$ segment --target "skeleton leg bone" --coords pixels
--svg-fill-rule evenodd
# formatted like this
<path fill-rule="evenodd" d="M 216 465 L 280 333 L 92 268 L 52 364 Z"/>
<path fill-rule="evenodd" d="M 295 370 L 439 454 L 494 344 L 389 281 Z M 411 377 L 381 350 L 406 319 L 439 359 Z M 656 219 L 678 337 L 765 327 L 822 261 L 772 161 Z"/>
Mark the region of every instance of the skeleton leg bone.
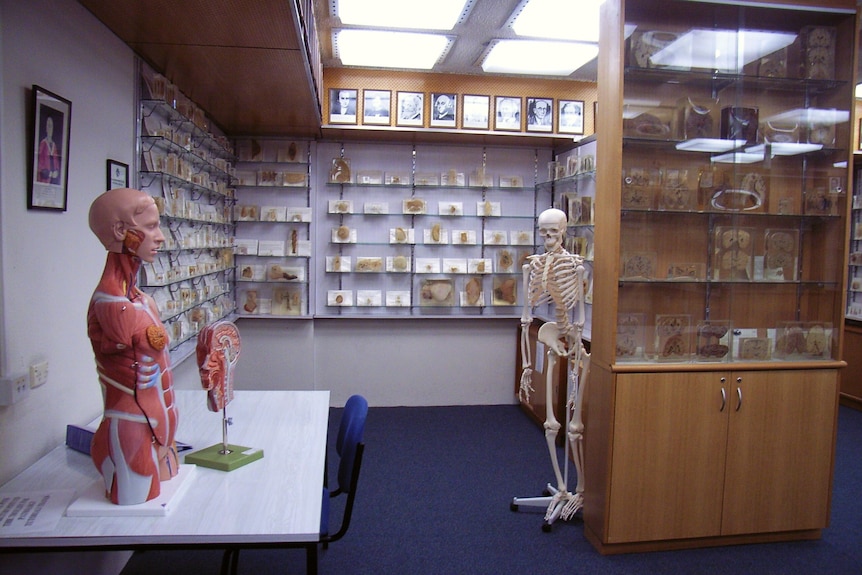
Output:
<path fill-rule="evenodd" d="M 574 494 L 569 500 L 562 511 L 561 515 L 564 520 L 569 519 L 583 507 L 583 468 L 584 448 L 583 441 L 584 426 L 582 416 L 582 400 L 589 371 L 590 357 L 581 346 L 574 356 L 570 357 L 569 368 L 570 385 L 572 390 L 568 406 L 572 412 L 572 417 L 567 429 L 567 437 L 577 472 L 577 482 Z"/>
<path fill-rule="evenodd" d="M 565 357 L 568 353 L 560 338 L 560 330 L 554 322 L 547 322 L 539 329 L 538 340 L 546 346 L 547 351 L 546 386 L 546 419 L 544 423 L 545 436 L 556 481 L 556 486 L 548 485 L 546 491 L 552 495 L 547 497 L 525 498 L 514 498 L 512 504 L 513 510 L 519 505 L 533 506 L 537 507 L 547 505 L 545 516 L 545 526 L 549 526 L 558 518 L 568 519 L 580 508 L 579 499 L 573 506 L 572 502 L 575 497 L 567 488 L 567 471 L 564 475 L 560 465 L 557 453 L 556 439 L 562 426 L 554 414 L 553 382 L 555 369 L 560 357 Z M 571 411 L 567 405 L 566 412 L 566 424 L 567 436 L 570 436 L 571 421 L 569 415 Z M 567 470 L 569 446 L 575 444 L 568 440 L 564 454 Z M 577 381 L 576 376 L 573 381 Z"/>

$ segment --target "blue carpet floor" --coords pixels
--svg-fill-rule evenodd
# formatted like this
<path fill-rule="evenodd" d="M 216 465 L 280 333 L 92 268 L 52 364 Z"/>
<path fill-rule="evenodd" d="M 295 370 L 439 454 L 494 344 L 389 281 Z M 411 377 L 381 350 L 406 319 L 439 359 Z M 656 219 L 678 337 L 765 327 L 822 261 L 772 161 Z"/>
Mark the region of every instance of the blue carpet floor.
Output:
<path fill-rule="evenodd" d="M 633 575 L 642 574 L 861 575 L 862 567 L 862 413 L 842 406 L 840 413 L 831 523 L 818 541 L 734 546 L 708 549 L 602 556 L 585 540 L 581 522 L 556 522 L 549 533 L 541 532 L 542 511 L 510 511 L 511 497 L 538 495 L 552 474 L 541 430 L 516 406 L 472 406 L 468 407 L 371 408 L 365 438 L 367 446 L 353 524 L 346 537 L 321 553 L 320 570 L 321 575 L 350 574 L 470 575 L 573 574 Z M 150 551 L 135 553 L 122 575 L 218 573 L 221 555 L 217 550 L 197 551 Z M 304 550 L 245 550 L 240 554 L 239 573 L 245 575 L 304 574 Z M 331 418 L 333 430 L 341 412 L 334 409 Z"/>

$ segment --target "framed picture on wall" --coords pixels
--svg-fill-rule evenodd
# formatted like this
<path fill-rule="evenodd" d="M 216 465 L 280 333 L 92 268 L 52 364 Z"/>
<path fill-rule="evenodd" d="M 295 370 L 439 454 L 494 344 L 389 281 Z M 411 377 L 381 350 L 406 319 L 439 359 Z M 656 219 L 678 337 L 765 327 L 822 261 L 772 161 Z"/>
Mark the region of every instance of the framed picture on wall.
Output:
<path fill-rule="evenodd" d="M 66 211 L 67 207 L 68 179 L 69 140 L 71 113 L 71 102 L 34 84 L 32 88 L 33 111 L 33 123 L 32 127 L 33 141 L 30 186 L 28 201 L 28 209 L 42 209 Z"/>
<path fill-rule="evenodd" d="M 330 124 L 356 124 L 357 120 L 357 89 L 334 88 L 330 90 Z"/>
<path fill-rule="evenodd" d="M 109 159 L 107 162 L 107 190 L 118 188 L 127 188 L 129 185 L 129 168 L 127 164 Z"/>
<path fill-rule="evenodd" d="M 495 102 L 495 120 L 494 129 L 508 131 L 521 131 L 521 107 L 522 103 L 521 98 L 517 97 L 503 96 L 497 96 Z"/>
<path fill-rule="evenodd" d="M 526 127 L 527 131 L 538 132 L 549 132 L 553 131 L 553 99 L 549 98 L 545 98 L 527 97 L 527 120 Z"/>
<path fill-rule="evenodd" d="M 457 95 L 452 93 L 431 93 L 431 113 L 429 125 L 432 127 L 445 127 L 454 128 L 456 125 L 457 109 Z"/>
<path fill-rule="evenodd" d="M 579 134 L 584 134 L 584 102 L 577 100 L 560 100 L 558 110 L 558 132 L 562 133 Z"/>
<path fill-rule="evenodd" d="M 462 129 L 474 129 L 489 130 L 490 101 L 490 97 L 486 95 L 468 95 L 462 96 Z"/>
<path fill-rule="evenodd" d="M 424 94 L 417 92 L 399 92 L 397 94 L 397 117 L 396 124 L 399 126 L 423 126 L 424 122 Z"/>
<path fill-rule="evenodd" d="M 391 95 L 391 91 L 387 90 L 364 90 L 363 95 L 363 124 L 380 125 L 390 125 Z"/>

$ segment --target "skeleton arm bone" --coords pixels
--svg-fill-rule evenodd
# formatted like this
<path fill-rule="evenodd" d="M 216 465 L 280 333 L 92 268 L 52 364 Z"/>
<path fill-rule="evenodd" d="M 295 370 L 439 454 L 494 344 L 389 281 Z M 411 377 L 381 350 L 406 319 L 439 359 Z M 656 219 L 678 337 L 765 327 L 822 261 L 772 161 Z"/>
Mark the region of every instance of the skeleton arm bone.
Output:
<path fill-rule="evenodd" d="M 532 364 L 531 351 L 529 343 L 529 327 L 532 322 L 532 310 L 528 293 L 530 278 L 530 265 L 526 263 L 522 266 L 523 276 L 523 284 L 525 297 L 524 306 L 521 319 L 521 340 L 520 340 L 522 363 L 522 372 L 519 387 L 519 397 L 528 403 L 530 394 L 534 389 L 531 384 L 532 376 Z"/>

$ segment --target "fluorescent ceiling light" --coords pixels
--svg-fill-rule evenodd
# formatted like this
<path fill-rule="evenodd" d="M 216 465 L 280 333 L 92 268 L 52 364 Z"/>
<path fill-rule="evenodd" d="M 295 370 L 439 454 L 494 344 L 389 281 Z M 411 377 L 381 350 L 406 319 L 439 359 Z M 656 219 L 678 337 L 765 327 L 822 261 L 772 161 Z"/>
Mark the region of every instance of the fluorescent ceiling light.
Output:
<path fill-rule="evenodd" d="M 339 17 L 342 24 L 361 26 L 422 29 L 429 30 L 451 30 L 461 17 L 468 0 L 435 0 L 431 2 L 420 0 L 333 0 L 333 15 Z"/>
<path fill-rule="evenodd" d="M 500 73 L 567 76 L 597 56 L 598 52 L 598 45 L 567 42 L 541 41 L 535 40 L 496 40 L 482 63 L 483 71 L 490 73 Z"/>
<path fill-rule="evenodd" d="M 796 34 L 790 33 L 747 30 L 728 30 L 692 29 L 649 58 L 654 65 L 681 68 L 703 68 L 717 70 L 723 72 L 737 72 L 745 65 L 791 44 L 796 38 Z"/>
<path fill-rule="evenodd" d="M 726 152 L 741 146 L 747 141 L 734 139 L 735 140 L 708 138 L 695 138 L 681 142 L 676 145 L 676 149 L 684 151 L 713 152 L 711 153 Z"/>
<path fill-rule="evenodd" d="M 589 42 L 599 42 L 599 8 L 603 0 L 581 0 L 577 2 L 570 0 L 525 0 L 510 26 L 518 36 Z"/>
<path fill-rule="evenodd" d="M 761 161 L 765 158 L 763 154 L 740 152 L 731 152 L 728 153 L 712 157 L 710 161 L 717 163 L 722 163 L 745 164 Z"/>
<path fill-rule="evenodd" d="M 850 116 L 848 110 L 825 109 L 809 108 L 800 108 L 780 113 L 766 119 L 767 122 L 776 125 L 832 125 L 847 122 Z"/>
<path fill-rule="evenodd" d="M 779 142 L 769 144 L 771 152 L 771 156 L 783 156 L 796 155 L 820 150 L 824 147 L 822 144 L 808 143 Z M 746 148 L 745 151 L 751 153 L 757 153 L 764 154 L 766 150 L 767 144 L 762 144 Z"/>
<path fill-rule="evenodd" d="M 352 29 L 343 29 L 334 31 L 335 52 L 344 66 L 355 66 L 418 69 L 431 69 L 446 52 L 451 42 L 450 38 L 444 35 L 434 34 Z"/>

